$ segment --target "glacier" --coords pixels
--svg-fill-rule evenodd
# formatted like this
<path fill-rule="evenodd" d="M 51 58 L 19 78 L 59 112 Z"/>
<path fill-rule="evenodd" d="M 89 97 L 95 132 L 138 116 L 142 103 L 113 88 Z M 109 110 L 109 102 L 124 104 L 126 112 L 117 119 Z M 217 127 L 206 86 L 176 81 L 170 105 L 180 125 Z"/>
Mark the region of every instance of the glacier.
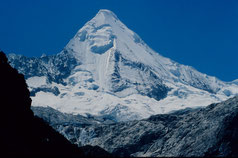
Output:
<path fill-rule="evenodd" d="M 43 55 L 40 57 L 26 57 L 22 55 L 11 54 L 7 55 L 12 66 L 25 75 L 31 93 L 32 105 L 35 106 L 51 107 L 65 113 L 78 114 L 85 116 L 91 115 L 100 116 L 107 116 L 116 121 L 120 121 L 137 120 L 149 117 L 152 115 L 168 113 L 175 110 L 205 106 L 215 102 L 223 101 L 238 94 L 238 86 L 237 81 L 229 82 L 223 82 L 215 77 L 204 74 L 189 66 L 183 65 L 163 56 L 153 50 L 135 33 L 124 25 L 112 11 L 103 9 L 98 12 L 96 16 L 84 25 L 69 42 L 62 51 L 54 55 Z"/>

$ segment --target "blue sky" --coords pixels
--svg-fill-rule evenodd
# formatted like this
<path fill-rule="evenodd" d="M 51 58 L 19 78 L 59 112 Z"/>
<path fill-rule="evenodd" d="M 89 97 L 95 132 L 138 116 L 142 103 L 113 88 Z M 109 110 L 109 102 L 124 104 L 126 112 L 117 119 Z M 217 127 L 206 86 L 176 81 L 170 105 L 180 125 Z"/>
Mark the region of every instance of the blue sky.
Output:
<path fill-rule="evenodd" d="M 225 81 L 230 81 L 238 78 L 238 0 L 63 0 L 20 0 L 1 0 L 0 3 L 0 49 L 8 53 L 22 54 L 28 56 L 39 56 L 43 53 L 48 54 L 54 54 L 60 52 L 63 48 L 79 29 L 88 21 L 95 16 L 99 9 L 108 9 L 113 11 L 124 24 L 134 31 L 153 49 L 162 55 L 170 58 L 180 63 L 192 66 L 198 70 L 209 75 L 215 76 Z"/>

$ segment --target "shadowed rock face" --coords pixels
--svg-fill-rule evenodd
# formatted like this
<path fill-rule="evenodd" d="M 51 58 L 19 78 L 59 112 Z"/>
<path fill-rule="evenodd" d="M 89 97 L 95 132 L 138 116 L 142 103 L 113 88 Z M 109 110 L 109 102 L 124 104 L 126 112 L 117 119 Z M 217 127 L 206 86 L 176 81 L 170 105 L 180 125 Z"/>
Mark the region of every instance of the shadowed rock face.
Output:
<path fill-rule="evenodd" d="M 4 157 L 22 157 L 20 156 L 29 157 L 67 157 L 90 156 L 111 156 L 102 149 L 98 147 L 94 147 L 88 146 L 80 148 L 72 144 L 65 138 L 44 122 L 43 119 L 34 116 L 30 108 L 31 104 L 30 93 L 28 89 L 23 75 L 18 73 L 16 69 L 14 69 L 10 66 L 6 57 L 4 53 L 0 51 L 0 71 L 1 75 L 0 80 L 0 100 L 1 112 L 0 117 L 1 123 L 0 136 L 1 156 L 4 155 Z"/>
<path fill-rule="evenodd" d="M 47 76 L 48 81 L 50 82 L 54 82 L 64 84 L 63 79 L 69 76 L 71 72 L 71 71 L 76 65 L 80 65 L 80 63 L 77 63 L 76 59 L 69 55 L 66 50 L 65 50 L 60 53 L 55 55 L 47 56 L 41 56 L 40 58 L 34 57 L 30 57 L 30 58 L 20 55 L 11 54 L 9 55 L 8 56 L 11 66 L 15 68 L 22 74 L 27 78 L 25 79 L 35 76 Z"/>
<path fill-rule="evenodd" d="M 98 145 L 106 150 L 119 156 L 133 156 L 160 157 L 169 156 L 176 157 L 193 156 L 197 157 L 204 156 L 238 156 L 238 97 L 235 97 L 224 102 L 216 104 L 212 104 L 205 108 L 195 109 L 187 109 L 183 111 L 179 111 L 169 114 L 151 116 L 150 118 L 138 121 L 133 121 L 109 124 L 95 124 L 91 122 L 86 126 L 78 125 L 76 119 L 74 124 L 60 124 L 60 119 L 57 119 L 57 126 L 53 121 L 49 121 L 50 124 L 72 142 L 80 146 L 85 145 Z"/>

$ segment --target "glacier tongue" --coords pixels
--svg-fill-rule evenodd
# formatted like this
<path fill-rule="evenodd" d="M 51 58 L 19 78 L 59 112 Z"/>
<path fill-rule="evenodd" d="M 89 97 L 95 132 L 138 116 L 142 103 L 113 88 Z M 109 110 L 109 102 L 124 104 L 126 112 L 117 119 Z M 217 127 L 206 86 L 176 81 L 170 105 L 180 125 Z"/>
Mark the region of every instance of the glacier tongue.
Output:
<path fill-rule="evenodd" d="M 44 56 L 40 58 L 30 58 L 14 55 L 9 55 L 10 63 L 27 77 L 27 82 L 31 91 L 35 92 L 32 98 L 33 102 L 33 106 L 50 106 L 63 112 L 86 115 L 104 115 L 112 118 L 118 121 L 124 121 L 144 118 L 155 114 L 164 113 L 188 107 L 204 106 L 214 102 L 218 102 L 238 94 L 238 85 L 233 82 L 228 83 L 223 82 L 218 79 L 199 72 L 193 68 L 188 66 L 182 65 L 162 56 L 153 50 L 135 33 L 126 27 L 117 17 L 113 12 L 104 9 L 99 11 L 97 15 L 83 26 L 69 42 L 61 53 L 51 56 Z M 18 64 L 23 61 L 26 64 Z"/>

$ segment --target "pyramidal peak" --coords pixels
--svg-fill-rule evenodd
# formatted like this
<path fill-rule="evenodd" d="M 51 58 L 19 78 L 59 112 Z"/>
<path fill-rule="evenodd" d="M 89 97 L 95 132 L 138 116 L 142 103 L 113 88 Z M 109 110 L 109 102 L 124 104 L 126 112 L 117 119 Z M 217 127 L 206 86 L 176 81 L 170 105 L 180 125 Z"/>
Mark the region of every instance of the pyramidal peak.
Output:
<path fill-rule="evenodd" d="M 93 18 L 88 22 L 79 30 L 71 41 L 67 44 L 66 49 L 73 51 L 76 56 L 84 52 L 80 51 L 86 48 L 91 51 L 89 53 L 103 54 L 117 50 L 129 58 L 141 60 L 137 58 L 142 58 L 142 54 L 139 53 L 142 52 L 137 50 L 142 50 L 138 44 L 146 46 L 142 39 L 135 33 L 122 23 L 112 11 L 104 9 L 100 9 L 94 18 Z M 143 52 L 144 56 L 146 56 L 147 52 Z M 138 49 L 133 52 L 133 48 Z M 131 51 L 128 47 L 132 47 Z M 84 51 L 85 53 L 89 51 Z"/>
<path fill-rule="evenodd" d="M 112 11 L 105 9 L 101 9 L 95 16 L 95 17 L 90 20 L 90 21 L 85 24 L 86 25 L 93 25 L 95 27 L 100 27 L 102 25 L 112 25 L 112 26 L 116 24 L 117 25 L 119 24 L 120 25 L 122 24 L 120 20 L 118 18 Z"/>
<path fill-rule="evenodd" d="M 96 16 L 94 17 L 102 16 L 106 19 L 111 19 L 118 20 L 117 16 L 111 11 L 106 9 L 100 9 Z"/>

